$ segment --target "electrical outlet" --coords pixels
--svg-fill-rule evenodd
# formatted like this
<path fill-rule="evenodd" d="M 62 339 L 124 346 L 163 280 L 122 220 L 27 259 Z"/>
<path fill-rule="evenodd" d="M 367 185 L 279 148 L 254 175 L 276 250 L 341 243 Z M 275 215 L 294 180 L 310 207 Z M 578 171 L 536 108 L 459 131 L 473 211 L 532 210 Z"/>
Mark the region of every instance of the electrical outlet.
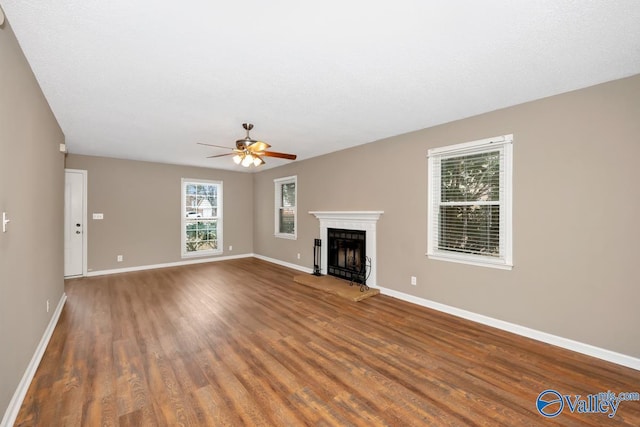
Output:
<path fill-rule="evenodd" d="M 417 278 L 415 276 L 411 276 L 411 285 L 416 286 L 417 284 Z"/>
<path fill-rule="evenodd" d="M 233 250 L 233 246 L 231 244 L 229 247 L 229 251 L 232 251 Z"/>
<path fill-rule="evenodd" d="M 299 253 L 297 253 L 297 259 L 301 259 L 301 254 Z"/>
<path fill-rule="evenodd" d="M 48 314 L 50 310 L 50 303 L 48 299 L 46 302 L 46 310 Z"/>
<path fill-rule="evenodd" d="M 121 255 L 117 255 L 117 262 L 122 262 L 123 260 L 123 256 Z"/>

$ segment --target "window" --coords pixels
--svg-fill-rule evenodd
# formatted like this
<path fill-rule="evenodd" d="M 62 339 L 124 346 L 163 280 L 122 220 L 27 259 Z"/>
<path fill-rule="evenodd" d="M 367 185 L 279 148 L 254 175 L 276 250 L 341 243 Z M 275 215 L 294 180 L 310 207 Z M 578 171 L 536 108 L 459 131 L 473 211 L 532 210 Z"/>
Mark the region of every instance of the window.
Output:
<path fill-rule="evenodd" d="M 512 268 L 512 148 L 513 134 L 429 150 L 428 161 L 430 185 L 428 193 L 428 247 L 427 254 L 430 259 L 435 259 L 508 269 Z"/>
<path fill-rule="evenodd" d="M 274 179 L 275 187 L 275 236 L 283 238 L 296 239 L 297 235 L 297 211 L 296 207 L 297 193 L 297 176 Z"/>
<path fill-rule="evenodd" d="M 222 237 L 222 182 L 217 181 L 193 180 L 182 178 L 181 224 L 182 230 L 182 256 L 185 257 L 221 254 L 223 246 Z"/>

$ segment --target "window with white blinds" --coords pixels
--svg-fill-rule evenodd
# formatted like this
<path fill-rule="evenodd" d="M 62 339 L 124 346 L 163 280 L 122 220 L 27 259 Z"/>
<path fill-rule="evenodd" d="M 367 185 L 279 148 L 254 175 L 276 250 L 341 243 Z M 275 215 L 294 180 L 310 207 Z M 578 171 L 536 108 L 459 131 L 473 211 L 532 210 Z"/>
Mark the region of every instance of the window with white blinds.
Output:
<path fill-rule="evenodd" d="M 429 179 L 430 183 L 428 190 L 428 244 L 427 254 L 428 258 L 508 269 L 512 268 L 512 153 L 513 134 L 428 150 Z"/>

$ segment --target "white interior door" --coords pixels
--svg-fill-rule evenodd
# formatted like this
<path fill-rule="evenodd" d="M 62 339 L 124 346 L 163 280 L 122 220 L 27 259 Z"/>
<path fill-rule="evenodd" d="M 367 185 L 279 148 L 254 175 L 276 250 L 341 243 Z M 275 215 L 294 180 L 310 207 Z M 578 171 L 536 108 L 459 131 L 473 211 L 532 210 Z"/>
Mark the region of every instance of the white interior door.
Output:
<path fill-rule="evenodd" d="M 85 262 L 85 244 L 86 240 L 84 236 L 85 232 L 85 193 L 86 171 L 65 170 L 65 176 L 64 243 L 65 247 L 64 260 L 64 273 L 65 277 L 83 275 Z"/>

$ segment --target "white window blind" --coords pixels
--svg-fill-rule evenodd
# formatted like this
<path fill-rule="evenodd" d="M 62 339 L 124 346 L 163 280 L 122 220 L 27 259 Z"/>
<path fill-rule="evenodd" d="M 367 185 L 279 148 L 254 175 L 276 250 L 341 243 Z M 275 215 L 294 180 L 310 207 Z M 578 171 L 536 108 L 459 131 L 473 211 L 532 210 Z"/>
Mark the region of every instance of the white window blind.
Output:
<path fill-rule="evenodd" d="M 428 158 L 430 184 L 428 191 L 428 247 L 427 254 L 430 258 L 503 268 L 512 268 L 512 240 L 511 236 L 512 220 L 512 134 L 498 137 L 429 150 Z"/>

